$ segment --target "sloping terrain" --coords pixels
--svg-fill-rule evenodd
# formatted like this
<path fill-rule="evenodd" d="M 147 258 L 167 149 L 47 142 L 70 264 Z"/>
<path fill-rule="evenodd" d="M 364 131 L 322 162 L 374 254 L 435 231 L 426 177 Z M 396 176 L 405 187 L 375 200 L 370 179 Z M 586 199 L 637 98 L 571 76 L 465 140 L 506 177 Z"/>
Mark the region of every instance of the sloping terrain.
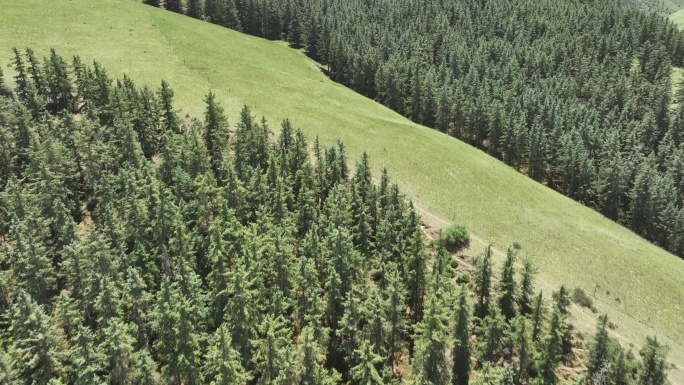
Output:
<path fill-rule="evenodd" d="M 484 153 L 436 131 L 416 125 L 390 110 L 327 79 L 312 61 L 284 44 L 251 37 L 192 19 L 124 0 L 50 0 L 11 1 L 0 0 L 0 64 L 4 69 L 11 59 L 11 47 L 33 47 L 41 57 L 52 47 L 65 56 L 78 54 L 85 60 L 97 59 L 117 77 L 125 72 L 138 81 L 157 86 L 163 78 L 169 82 L 177 95 L 176 102 L 192 117 L 203 113 L 203 97 L 210 88 L 214 90 L 234 122 L 241 105 L 249 104 L 256 113 L 265 115 L 273 127 L 277 127 L 281 119 L 288 117 L 312 138 L 317 136 L 327 145 L 340 138 L 347 146 L 350 158 L 358 159 L 359 153 L 367 149 L 376 168 L 386 167 L 423 212 L 424 220 L 434 228 L 453 221 L 465 224 L 484 242 L 492 242 L 500 251 L 517 241 L 540 269 L 540 287 L 549 293 L 551 287 L 563 283 L 571 287 L 582 287 L 587 293 L 595 295 L 599 311 L 606 312 L 619 327 L 615 331 L 619 337 L 638 346 L 646 334 L 654 334 L 671 347 L 670 358 L 677 366 L 670 377 L 674 384 L 684 384 L 684 261 L 665 252 L 593 211 L 531 180 Z M 578 324 L 593 330 L 596 316 L 576 310 Z"/>
<path fill-rule="evenodd" d="M 684 9 L 681 9 L 669 15 L 668 18 L 673 22 L 681 29 L 684 27 Z"/>

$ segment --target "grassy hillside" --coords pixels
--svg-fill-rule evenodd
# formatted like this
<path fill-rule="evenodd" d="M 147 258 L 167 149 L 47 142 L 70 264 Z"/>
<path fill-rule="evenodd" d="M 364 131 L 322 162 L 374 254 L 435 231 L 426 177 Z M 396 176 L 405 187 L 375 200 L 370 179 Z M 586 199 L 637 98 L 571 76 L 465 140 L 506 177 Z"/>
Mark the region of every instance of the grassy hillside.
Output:
<path fill-rule="evenodd" d="M 684 9 L 680 9 L 680 10 L 673 13 L 669 15 L 669 19 L 675 23 L 680 29 L 684 28 Z"/>
<path fill-rule="evenodd" d="M 84 0 L 0 0 L 0 64 L 4 68 L 11 58 L 11 46 L 34 47 L 40 57 L 52 46 L 64 55 L 78 54 L 85 59 L 97 59 L 116 76 L 127 73 L 137 81 L 156 86 L 163 79 L 167 79 L 175 90 L 177 103 L 190 115 L 201 115 L 205 91 L 212 88 L 233 118 L 242 104 L 250 104 L 256 113 L 265 115 L 274 127 L 287 116 L 311 137 L 318 136 L 327 144 L 341 137 L 354 159 L 367 149 L 377 168 L 385 166 L 422 210 L 425 221 L 436 227 L 454 220 L 467 225 L 478 238 L 491 242 L 501 251 L 516 240 L 540 269 L 541 285 L 548 294 L 550 287 L 563 283 L 595 293 L 600 311 L 607 312 L 619 327 L 615 333 L 638 346 L 646 334 L 655 334 L 672 348 L 670 358 L 678 367 L 670 377 L 675 384 L 684 385 L 684 262 L 654 246 L 594 212 L 536 183 L 489 156 L 439 132 L 416 125 L 395 113 L 327 79 L 310 59 L 280 42 L 270 42 L 126 0 L 102 0 L 95 2 Z M 594 316 L 575 311 L 578 324 L 594 328 Z"/>

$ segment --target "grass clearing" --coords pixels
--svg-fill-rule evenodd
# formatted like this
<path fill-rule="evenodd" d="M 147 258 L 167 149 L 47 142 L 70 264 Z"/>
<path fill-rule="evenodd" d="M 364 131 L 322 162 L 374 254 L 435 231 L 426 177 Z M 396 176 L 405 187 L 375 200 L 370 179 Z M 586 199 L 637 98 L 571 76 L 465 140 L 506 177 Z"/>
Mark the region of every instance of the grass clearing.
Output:
<path fill-rule="evenodd" d="M 684 9 L 680 9 L 679 11 L 675 12 L 668 16 L 669 19 L 676 25 L 681 29 L 684 28 Z"/>
<path fill-rule="evenodd" d="M 646 334 L 654 334 L 671 347 L 670 358 L 677 366 L 670 377 L 674 385 L 684 385 L 684 261 L 658 248 L 595 212 L 533 181 L 482 152 L 441 133 L 412 123 L 394 112 L 327 79 L 310 59 L 283 43 L 263 40 L 126 0 L 0 0 L 0 64 L 4 69 L 11 58 L 11 47 L 31 47 L 44 56 L 52 46 L 64 56 L 77 54 L 86 60 L 98 59 L 115 78 L 125 73 L 138 83 L 157 87 L 162 79 L 169 81 L 175 92 L 177 105 L 190 115 L 202 116 L 204 94 L 212 88 L 233 122 L 242 104 L 250 104 L 255 114 L 265 115 L 274 130 L 285 117 L 305 131 L 311 141 L 317 136 L 328 146 L 339 138 L 345 142 L 351 159 L 357 160 L 363 150 L 368 150 L 376 172 L 387 166 L 391 176 L 416 203 L 426 221 L 434 227 L 442 227 L 454 221 L 466 225 L 475 236 L 470 252 L 480 252 L 485 242 L 492 242 L 499 251 L 516 242 L 523 246 L 523 255 L 530 258 L 540 269 L 540 287 L 549 295 L 552 288 L 563 283 L 571 288 L 580 287 L 593 298 L 599 313 L 607 312 L 618 328 L 614 334 L 628 343 L 641 344 Z M 593 332 L 596 315 L 575 308 L 577 326 Z"/>

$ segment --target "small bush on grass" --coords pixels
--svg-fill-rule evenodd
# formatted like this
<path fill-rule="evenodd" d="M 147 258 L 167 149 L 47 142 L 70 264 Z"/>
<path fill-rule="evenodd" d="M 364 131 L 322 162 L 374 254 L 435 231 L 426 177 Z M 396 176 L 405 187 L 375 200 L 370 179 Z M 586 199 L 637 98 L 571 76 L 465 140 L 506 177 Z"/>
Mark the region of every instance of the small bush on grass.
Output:
<path fill-rule="evenodd" d="M 468 230 L 464 226 L 455 224 L 442 231 L 441 236 L 439 241 L 446 249 L 452 253 L 457 253 L 469 247 L 470 245 L 470 238 Z"/>

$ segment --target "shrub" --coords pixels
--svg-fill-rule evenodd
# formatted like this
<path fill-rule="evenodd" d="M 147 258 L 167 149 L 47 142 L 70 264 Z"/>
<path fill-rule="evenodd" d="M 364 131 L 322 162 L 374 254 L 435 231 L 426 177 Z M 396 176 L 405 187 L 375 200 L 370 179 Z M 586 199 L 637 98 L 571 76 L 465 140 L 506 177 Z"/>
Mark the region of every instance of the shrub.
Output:
<path fill-rule="evenodd" d="M 468 284 L 470 280 L 470 278 L 469 274 L 465 273 L 463 273 L 458 277 L 456 281 L 458 285 Z"/>
<path fill-rule="evenodd" d="M 573 302 L 581 306 L 589 309 L 596 313 L 596 310 L 594 306 L 593 301 L 581 288 L 575 288 L 573 292 L 572 297 Z"/>
<path fill-rule="evenodd" d="M 470 246 L 470 238 L 468 230 L 464 226 L 458 224 L 450 226 L 441 233 L 440 242 L 449 252 L 456 253 Z"/>
<path fill-rule="evenodd" d="M 457 269 L 459 265 L 459 261 L 455 259 L 452 259 L 450 263 L 451 264 L 451 268 L 453 269 Z"/>

